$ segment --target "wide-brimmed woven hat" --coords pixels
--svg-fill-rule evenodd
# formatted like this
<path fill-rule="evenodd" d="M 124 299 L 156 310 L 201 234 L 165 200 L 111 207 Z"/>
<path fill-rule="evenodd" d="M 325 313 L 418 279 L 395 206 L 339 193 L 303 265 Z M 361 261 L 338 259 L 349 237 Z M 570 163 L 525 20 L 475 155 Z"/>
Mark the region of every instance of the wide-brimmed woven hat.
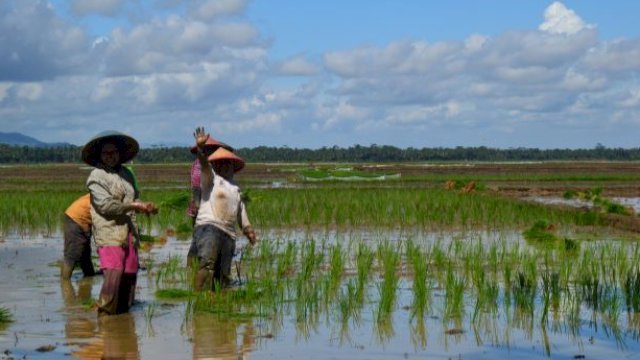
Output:
<path fill-rule="evenodd" d="M 221 147 L 216 150 L 213 154 L 208 157 L 208 162 L 213 162 L 221 160 L 229 160 L 233 162 L 234 166 L 234 172 L 238 172 L 238 171 L 242 170 L 245 165 L 245 161 L 241 158 L 230 151 L 226 149 Z"/>
<path fill-rule="evenodd" d="M 98 134 L 88 141 L 82 150 L 82 160 L 86 163 L 92 166 L 96 166 L 101 160 L 101 153 L 103 144 L 108 143 L 113 143 L 118 148 L 120 157 L 120 163 L 126 163 L 136 156 L 139 150 L 139 144 L 134 138 L 126 134 L 112 130 L 108 130 Z"/>
<path fill-rule="evenodd" d="M 209 136 L 206 141 L 204 146 L 208 151 L 213 152 L 219 148 L 221 147 L 233 152 L 234 150 L 231 146 L 227 144 L 217 140 L 210 136 Z M 194 155 L 197 151 L 197 146 L 195 145 L 190 148 L 190 152 Z"/>

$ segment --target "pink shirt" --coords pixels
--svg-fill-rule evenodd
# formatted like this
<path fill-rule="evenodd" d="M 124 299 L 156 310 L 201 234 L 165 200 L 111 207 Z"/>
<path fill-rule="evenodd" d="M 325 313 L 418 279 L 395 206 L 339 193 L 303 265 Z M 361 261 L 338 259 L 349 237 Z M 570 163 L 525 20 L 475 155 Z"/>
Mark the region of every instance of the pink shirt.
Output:
<path fill-rule="evenodd" d="M 201 167 L 199 160 L 196 158 L 192 165 L 191 170 L 191 189 L 200 189 Z M 190 199 L 187 211 L 188 216 L 195 218 L 197 215 L 198 210 L 195 203 L 193 199 Z"/>

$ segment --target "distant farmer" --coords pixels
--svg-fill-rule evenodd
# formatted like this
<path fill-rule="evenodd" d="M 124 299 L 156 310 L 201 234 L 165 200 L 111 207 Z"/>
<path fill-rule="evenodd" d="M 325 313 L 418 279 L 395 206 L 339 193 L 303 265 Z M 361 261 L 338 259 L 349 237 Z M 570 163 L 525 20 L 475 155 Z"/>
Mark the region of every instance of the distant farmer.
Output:
<path fill-rule="evenodd" d="M 91 257 L 91 225 L 92 223 L 90 211 L 90 194 L 85 194 L 74 201 L 65 211 L 63 222 L 64 248 L 64 257 L 61 269 L 61 278 L 65 280 L 70 279 L 73 271 L 76 264 L 79 264 L 83 272 L 84 276 L 93 276 L 95 273 Z"/>
<path fill-rule="evenodd" d="M 136 220 L 136 212 L 151 214 L 157 213 L 157 208 L 153 203 L 140 201 L 133 174 L 122 164 L 134 158 L 140 149 L 138 143 L 134 138 L 116 131 L 106 131 L 97 135 L 83 147 L 82 156 L 84 162 L 95 167 L 87 179 L 87 186 L 91 195 L 91 215 L 93 222 L 92 228 L 100 263 L 100 267 L 103 271 L 104 279 L 97 305 L 99 314 L 115 314 L 127 312 L 133 303 L 138 269 L 137 245 L 140 240 Z"/>
<path fill-rule="evenodd" d="M 194 226 L 201 200 L 201 190 L 200 186 L 201 168 L 197 155 L 191 167 L 191 196 L 187 210 L 187 214 L 192 220 L 192 225 Z M 208 157 L 216 150 L 221 147 L 233 152 L 233 148 L 226 144 L 218 141 L 211 137 L 209 137 L 206 142 L 203 149 L 204 154 Z M 197 257 L 195 242 L 193 238 L 187 256 L 187 265 L 190 267 Z M 198 148 L 195 144 L 189 151 L 196 156 Z"/>
<path fill-rule="evenodd" d="M 204 152 L 204 148 L 209 135 L 205 133 L 204 128 L 196 128 L 194 135 L 198 149 L 197 154 L 202 169 L 201 178 L 201 202 L 195 223 L 194 236 L 199 266 L 196 276 L 195 286 L 196 290 L 202 290 L 209 281 L 214 289 L 218 285 L 224 287 L 230 284 L 231 262 L 235 250 L 236 232 L 236 227 L 238 224 L 251 244 L 255 244 L 257 240 L 255 232 L 250 224 L 244 203 L 241 198 L 240 189 L 233 179 L 234 173 L 240 171 L 245 165 L 244 160 L 225 148 L 219 148 L 211 155 L 207 157 Z"/>

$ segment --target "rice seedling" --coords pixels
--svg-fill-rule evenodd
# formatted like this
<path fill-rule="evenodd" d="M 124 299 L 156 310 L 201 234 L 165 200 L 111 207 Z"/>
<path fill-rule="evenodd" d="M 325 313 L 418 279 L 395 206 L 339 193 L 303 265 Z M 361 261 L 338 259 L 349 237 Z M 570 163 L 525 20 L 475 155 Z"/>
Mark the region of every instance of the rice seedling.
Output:
<path fill-rule="evenodd" d="M 343 252 L 342 245 L 339 243 L 329 248 L 329 272 L 327 277 L 325 295 L 325 302 L 329 302 L 329 299 L 333 297 L 341 282 L 342 276 L 344 271 L 345 261 L 345 255 Z"/>
<path fill-rule="evenodd" d="M 149 333 L 153 336 L 152 320 L 155 314 L 156 310 L 156 306 L 157 306 L 155 302 L 150 302 L 145 308 L 144 317 L 146 325 L 147 328 Z"/>
<path fill-rule="evenodd" d="M 183 300 L 187 299 L 193 295 L 193 291 L 180 288 L 168 288 L 164 289 L 159 289 L 155 291 L 156 298 L 164 300 Z"/>
<path fill-rule="evenodd" d="M 387 242 L 383 242 L 378 248 L 378 260 L 382 265 L 382 282 L 378 284 L 379 300 L 376 318 L 378 322 L 388 321 L 394 309 L 398 282 L 397 268 L 399 264 L 400 257 L 394 246 Z"/>
<path fill-rule="evenodd" d="M 362 243 L 361 242 L 358 246 L 355 260 L 356 268 L 355 299 L 355 303 L 359 308 L 363 305 L 365 298 L 365 292 L 368 281 L 370 277 L 375 255 L 373 251 L 369 247 Z"/>
<path fill-rule="evenodd" d="M 626 275 L 623 286 L 623 295 L 624 295 L 627 312 L 631 312 L 636 313 L 640 312 L 640 271 L 636 270 L 629 270 Z"/>
<path fill-rule="evenodd" d="M 413 274 L 413 281 L 412 288 L 413 292 L 412 313 L 412 317 L 417 317 L 422 319 L 429 310 L 431 281 L 428 276 L 426 256 L 423 255 L 422 251 L 413 244 L 413 242 L 409 241 L 406 246 L 406 256 L 412 268 Z"/>
<path fill-rule="evenodd" d="M 156 286 L 165 285 L 163 286 L 179 283 L 185 283 L 187 279 L 186 269 L 182 265 L 182 257 L 178 255 L 170 255 L 168 260 L 164 262 L 159 265 L 156 271 Z"/>
<path fill-rule="evenodd" d="M 14 322 L 13 317 L 9 309 L 5 308 L 7 307 L 0 306 L 0 326 L 4 326 L 8 324 Z"/>
<path fill-rule="evenodd" d="M 445 290 L 445 296 L 444 319 L 447 321 L 452 319 L 455 320 L 461 320 L 464 314 L 464 302 L 465 280 L 463 277 L 458 275 L 453 266 L 450 266 L 446 271 L 446 281 L 444 286 Z"/>

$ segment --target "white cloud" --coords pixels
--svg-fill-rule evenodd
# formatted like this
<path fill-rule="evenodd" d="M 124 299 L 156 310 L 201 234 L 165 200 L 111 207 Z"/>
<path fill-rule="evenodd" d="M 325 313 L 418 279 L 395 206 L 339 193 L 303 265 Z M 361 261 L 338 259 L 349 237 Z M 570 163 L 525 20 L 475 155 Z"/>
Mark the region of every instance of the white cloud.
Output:
<path fill-rule="evenodd" d="M 640 108 L 640 88 L 636 88 L 634 89 L 630 89 L 628 93 L 628 97 L 619 102 L 622 107 L 628 107 L 633 108 L 635 107 Z"/>
<path fill-rule="evenodd" d="M 573 10 L 569 9 L 563 4 L 556 1 L 547 8 L 544 13 L 545 22 L 538 26 L 540 30 L 554 34 L 565 34 L 569 35 L 574 34 L 586 28 L 593 28 L 593 25 L 586 24 Z"/>
<path fill-rule="evenodd" d="M 310 76 L 318 74 L 320 70 L 317 66 L 313 64 L 308 61 L 302 56 L 295 56 L 295 57 L 288 59 L 279 65 L 279 73 L 283 75 L 304 76 Z"/>
<path fill-rule="evenodd" d="M 465 40 L 465 49 L 470 52 L 474 52 L 480 50 L 486 42 L 487 42 L 488 38 L 484 36 L 476 34 L 474 34 L 470 36 Z"/>
<path fill-rule="evenodd" d="M 87 40 L 85 35 L 79 27 L 72 26 L 60 19 L 49 5 L 43 1 L 22 1 L 12 0 L 0 6 L 0 34 L 11 34 L 11 36 L 0 36 L 0 54 L 11 54 L 0 56 L 0 81 L 29 81 L 49 79 L 72 72 L 82 72 L 87 71 Z"/>
<path fill-rule="evenodd" d="M 113 16 L 119 13 L 119 12 L 123 7 L 124 0 L 71 0 L 70 7 L 73 13 L 81 16 L 89 14 L 97 14 L 107 16 Z"/>
<path fill-rule="evenodd" d="M 35 83 L 24 83 L 16 86 L 17 90 L 17 99 L 23 99 L 31 101 L 35 101 L 41 98 L 43 90 L 42 85 Z"/>
<path fill-rule="evenodd" d="M 238 14 L 244 12 L 246 5 L 246 1 L 242 0 L 207 0 L 198 5 L 193 14 L 193 17 L 205 21 L 210 21 L 220 16 Z"/>
<path fill-rule="evenodd" d="M 97 39 L 52 8 L 39 1 L 11 0 L 11 6 L 0 6 L 0 33 L 16 34 L 11 37 L 0 37 L 0 128 L 34 135 L 48 135 L 42 140 L 81 142 L 108 126 L 137 135 L 142 143 L 189 142 L 194 125 L 215 124 L 215 133 L 233 145 L 283 144 L 313 146 L 394 142 L 398 145 L 471 144 L 507 130 L 514 134 L 500 144 L 535 145 L 536 135 L 551 127 L 567 129 L 563 136 L 578 128 L 597 129 L 612 118 L 629 128 L 619 134 L 634 133 L 640 105 L 637 80 L 640 73 L 640 38 L 603 41 L 596 30 L 559 2 L 549 7 L 541 29 L 507 31 L 490 37 L 474 34 L 461 41 L 429 42 L 420 38 L 325 52 L 318 63 L 308 55 L 294 55 L 279 62 L 270 52 L 270 40 L 265 40 L 257 27 L 246 19 L 246 1 L 162 1 L 173 12 L 167 16 L 145 14 Z M 79 128 L 70 140 L 51 136 L 68 136 L 67 127 Z M 48 119 L 47 124 L 33 119 Z"/>

